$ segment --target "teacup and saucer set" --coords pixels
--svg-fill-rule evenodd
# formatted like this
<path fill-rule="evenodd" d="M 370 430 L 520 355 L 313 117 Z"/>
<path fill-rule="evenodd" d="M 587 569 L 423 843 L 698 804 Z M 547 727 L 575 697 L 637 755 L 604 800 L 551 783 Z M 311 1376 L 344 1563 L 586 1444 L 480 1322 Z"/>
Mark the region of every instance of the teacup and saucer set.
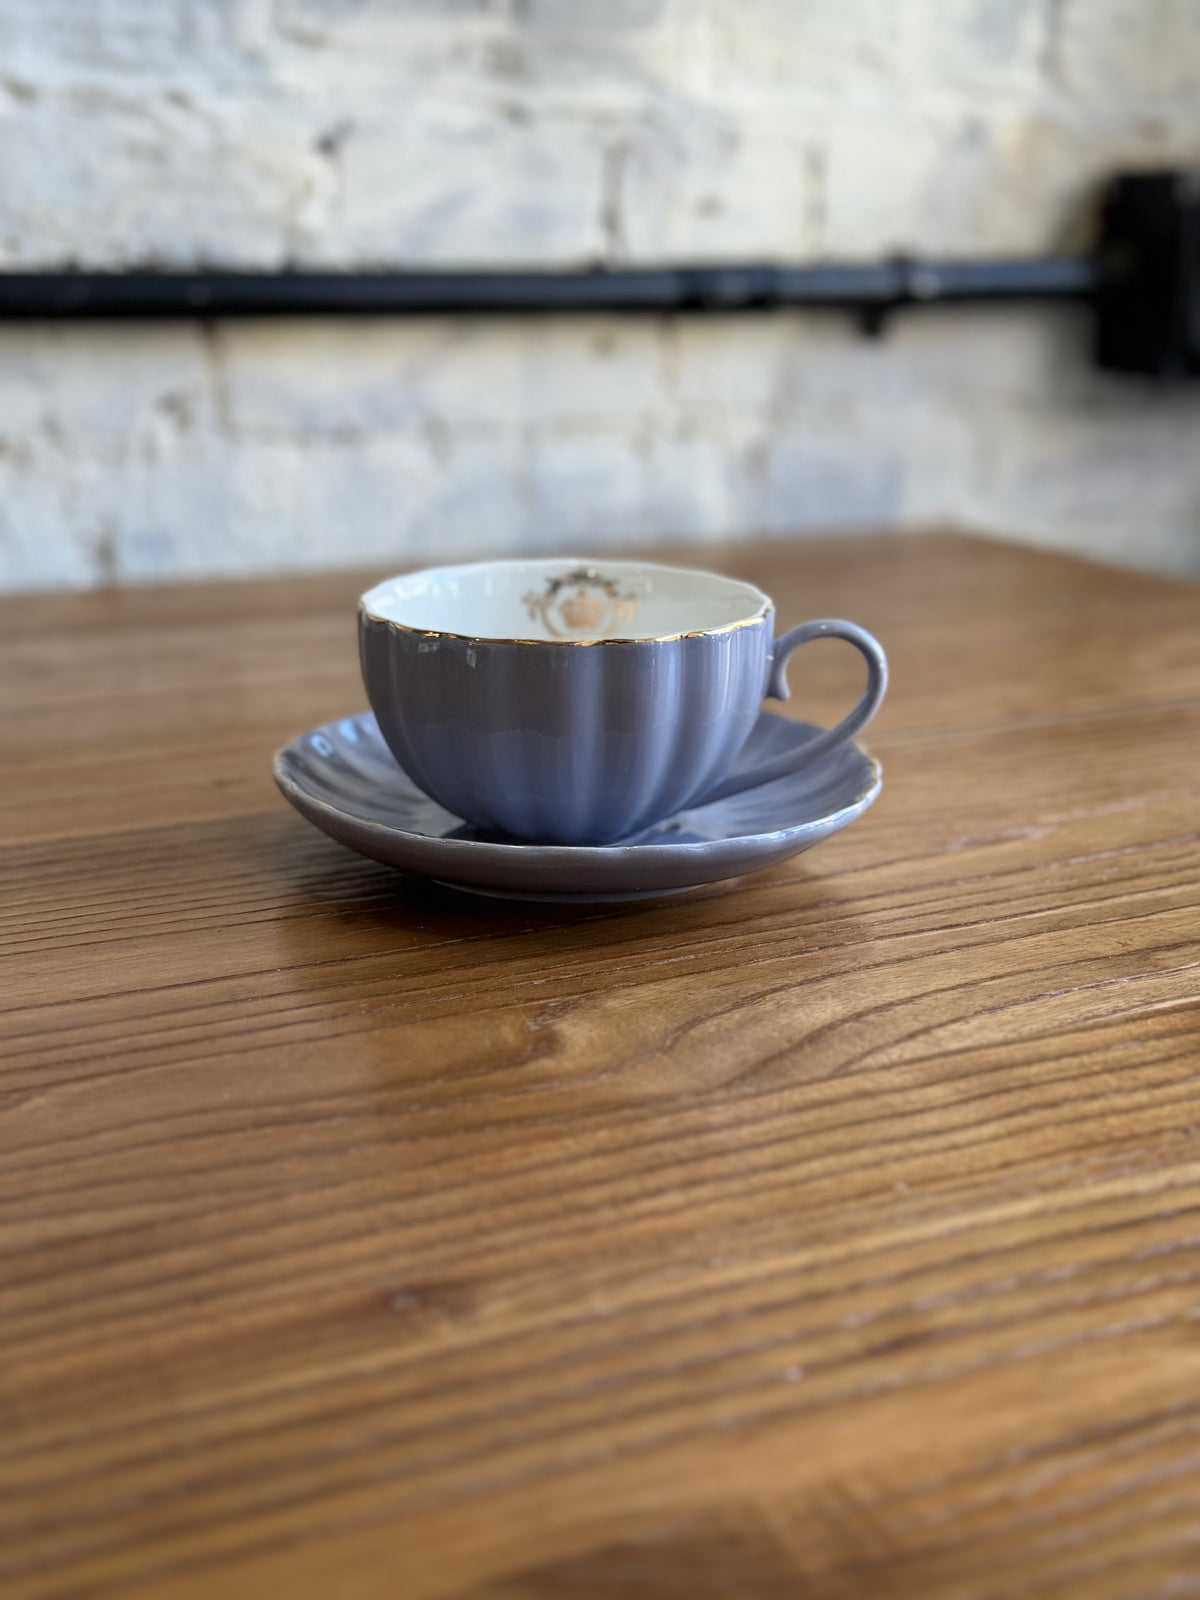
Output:
<path fill-rule="evenodd" d="M 888 664 L 878 641 L 854 623 L 834 619 L 804 623 L 775 638 L 773 601 L 751 584 L 705 571 L 636 562 L 539 557 L 424 569 L 380 583 L 361 598 L 358 615 L 361 665 L 371 710 L 309 731 L 276 755 L 273 774 L 284 796 L 319 829 L 366 856 L 460 890 L 511 898 L 572 902 L 631 900 L 681 892 L 772 865 L 843 829 L 870 806 L 881 790 L 880 766 L 852 742 L 885 696 Z M 786 662 L 799 645 L 826 636 L 851 642 L 866 658 L 869 684 L 855 709 L 832 730 L 781 717 L 761 708 L 763 697 L 787 698 Z"/>

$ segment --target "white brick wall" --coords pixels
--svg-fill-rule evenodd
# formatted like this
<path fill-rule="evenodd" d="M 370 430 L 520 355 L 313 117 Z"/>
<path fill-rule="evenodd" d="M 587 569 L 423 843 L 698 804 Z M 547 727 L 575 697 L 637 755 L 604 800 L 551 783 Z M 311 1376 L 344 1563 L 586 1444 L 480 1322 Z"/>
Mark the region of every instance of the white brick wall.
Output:
<path fill-rule="evenodd" d="M 1115 167 L 1200 160 L 1200 3 L 1186 0 L 112 0 L 0 0 L 0 265 L 561 264 L 740 257 L 875 257 L 891 251 L 1038 253 L 1079 244 L 1097 180 Z M 1083 313 L 1029 309 L 911 313 L 870 344 L 836 316 L 502 322 L 459 320 L 0 329 L 0 584 L 32 587 L 355 563 L 391 564 L 431 554 L 955 521 L 1171 570 L 1200 572 L 1200 397 L 1158 394 L 1090 371 Z"/>

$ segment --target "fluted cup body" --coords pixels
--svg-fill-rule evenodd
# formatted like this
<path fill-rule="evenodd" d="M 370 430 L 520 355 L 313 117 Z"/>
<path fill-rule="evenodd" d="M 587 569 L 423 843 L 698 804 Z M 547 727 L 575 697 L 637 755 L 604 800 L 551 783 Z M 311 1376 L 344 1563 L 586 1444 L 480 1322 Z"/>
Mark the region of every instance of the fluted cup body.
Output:
<path fill-rule="evenodd" d="M 389 748 L 411 779 L 447 809 L 488 834 L 541 843 L 602 844 L 620 840 L 701 798 L 726 774 L 755 724 L 774 664 L 773 608 L 769 598 L 750 585 L 693 569 L 563 558 L 430 569 L 381 584 L 364 596 L 359 608 L 360 656 L 368 697 Z"/>

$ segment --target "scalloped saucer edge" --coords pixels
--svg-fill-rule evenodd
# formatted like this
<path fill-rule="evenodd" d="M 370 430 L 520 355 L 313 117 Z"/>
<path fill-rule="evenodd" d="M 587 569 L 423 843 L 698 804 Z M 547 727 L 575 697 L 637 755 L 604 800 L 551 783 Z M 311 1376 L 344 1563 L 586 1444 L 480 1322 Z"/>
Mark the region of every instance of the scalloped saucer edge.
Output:
<path fill-rule="evenodd" d="M 559 846 L 512 842 L 481 836 L 418 789 L 390 753 L 370 712 L 312 728 L 277 753 L 272 772 L 283 795 L 308 821 L 339 842 L 368 857 L 458 890 L 498 897 L 571 903 L 632 900 L 680 893 L 765 868 L 793 856 L 846 827 L 871 805 L 883 787 L 880 764 L 851 742 L 840 746 L 794 774 L 666 819 L 621 843 L 601 846 Z M 754 763 L 815 736 L 820 728 L 763 711 L 735 764 Z"/>

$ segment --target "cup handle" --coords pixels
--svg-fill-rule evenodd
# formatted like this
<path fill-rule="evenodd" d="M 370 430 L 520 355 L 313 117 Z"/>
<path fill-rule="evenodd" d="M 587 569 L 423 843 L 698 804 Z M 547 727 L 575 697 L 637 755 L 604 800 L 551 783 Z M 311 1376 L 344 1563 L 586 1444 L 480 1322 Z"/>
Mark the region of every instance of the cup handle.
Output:
<path fill-rule="evenodd" d="M 765 694 L 785 701 L 790 695 L 785 672 L 790 655 L 801 645 L 817 638 L 839 638 L 851 643 L 863 654 L 868 666 L 868 685 L 856 707 L 836 726 L 815 736 L 799 747 L 730 775 L 692 804 L 706 804 L 787 775 L 852 737 L 873 718 L 885 695 L 888 679 L 887 657 L 877 640 L 866 630 L 847 620 L 827 619 L 800 624 L 775 641 Z"/>

